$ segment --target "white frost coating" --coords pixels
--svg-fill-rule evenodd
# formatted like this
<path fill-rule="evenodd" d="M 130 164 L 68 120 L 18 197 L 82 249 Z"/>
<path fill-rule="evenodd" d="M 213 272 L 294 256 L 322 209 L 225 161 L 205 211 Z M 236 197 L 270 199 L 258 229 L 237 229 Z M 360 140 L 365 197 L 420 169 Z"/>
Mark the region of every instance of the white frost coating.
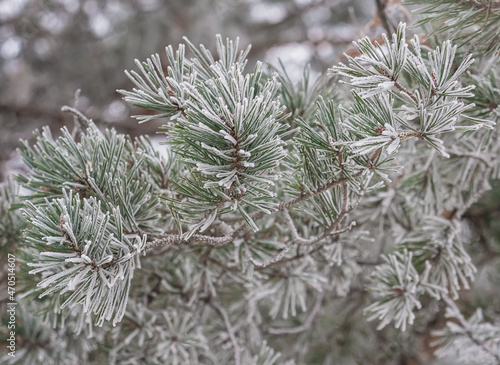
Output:
<path fill-rule="evenodd" d="M 65 262 L 72 263 L 86 263 L 85 260 L 81 257 L 75 257 L 71 258 L 65 259 Z"/>
<path fill-rule="evenodd" d="M 65 258 L 75 257 L 76 255 L 77 254 L 73 252 L 71 253 L 53 252 L 41 252 L 40 255 L 42 256 L 46 256 L 56 258 L 62 258 L 67 257 Z"/>
<path fill-rule="evenodd" d="M 241 144 L 242 146 L 246 146 L 253 142 L 257 137 L 257 134 L 250 134 L 243 140 Z"/>
<path fill-rule="evenodd" d="M 88 256 L 84 254 L 82 254 L 81 257 L 86 263 L 92 263 L 92 259 Z"/>
<path fill-rule="evenodd" d="M 383 126 L 387 129 L 382 132 L 382 135 L 388 136 L 392 138 L 393 140 L 389 145 L 387 148 L 387 153 L 390 154 L 394 153 L 396 151 L 400 144 L 400 140 L 398 132 L 389 124 L 387 123 Z"/>
<path fill-rule="evenodd" d="M 230 134 L 223 130 L 220 130 L 219 133 L 221 133 L 224 137 L 224 138 L 228 140 L 234 145 L 238 144 L 237 143 L 236 139 L 230 135 Z"/>
<path fill-rule="evenodd" d="M 197 123 L 199 124 L 197 126 L 204 131 L 208 132 L 215 135 L 218 135 L 218 133 L 207 126 L 201 123 Z"/>
<path fill-rule="evenodd" d="M 372 75 L 374 76 L 360 77 L 356 78 L 351 81 L 351 84 L 355 86 L 365 87 L 368 86 L 373 86 L 382 87 L 380 86 L 387 83 L 391 81 L 387 81 L 387 77 L 379 75 Z M 349 76 L 351 75 L 347 75 L 345 76 Z M 392 84 L 394 84 L 393 81 Z"/>
<path fill-rule="evenodd" d="M 238 153 L 240 156 L 249 157 L 251 156 L 251 153 L 242 149 L 241 148 L 238 152 Z"/>
<path fill-rule="evenodd" d="M 225 170 L 225 167 L 223 166 L 218 166 L 201 163 L 197 163 L 197 170 L 205 174 L 210 175 L 215 175 L 215 174 Z"/>
<path fill-rule="evenodd" d="M 113 255 L 109 255 L 105 257 L 100 260 L 98 264 L 99 266 L 105 264 L 106 264 L 112 261 L 113 259 Z"/>
<path fill-rule="evenodd" d="M 380 84 L 379 83 L 379 88 L 380 88 L 385 91 L 388 90 L 390 90 L 394 85 L 395 84 L 394 81 L 387 81 Z"/>
<path fill-rule="evenodd" d="M 228 161 L 233 161 L 235 158 L 231 156 L 226 155 L 228 154 L 231 154 L 236 150 L 232 149 L 222 151 L 214 147 L 210 146 L 209 146 L 203 142 L 201 144 L 201 147 L 208 150 L 213 152 L 214 153 L 218 156 Z"/>

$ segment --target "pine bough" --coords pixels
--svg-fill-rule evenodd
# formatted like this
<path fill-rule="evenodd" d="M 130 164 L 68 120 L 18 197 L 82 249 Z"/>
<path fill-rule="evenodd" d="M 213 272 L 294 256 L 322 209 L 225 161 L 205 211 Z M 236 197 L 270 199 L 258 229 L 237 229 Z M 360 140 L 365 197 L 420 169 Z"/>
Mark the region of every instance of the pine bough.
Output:
<path fill-rule="evenodd" d="M 217 40 L 217 55 L 186 41 L 193 58 L 186 58 L 186 46 L 166 47 L 167 67 L 156 54 L 126 74 L 136 86 L 132 91 L 120 90 L 127 102 L 152 111 L 136 117 L 141 122 L 163 119 L 167 145 L 160 154 L 144 136 L 135 141 L 110 129 L 103 133 L 90 120 L 85 128 L 72 133 L 64 127 L 58 139 L 46 129 L 36 135 L 34 147 L 25 142 L 20 152 L 31 173 L 17 179 L 30 192 L 22 209 L 27 225 L 19 251 L 24 267 L 19 274 L 26 284 L 21 305 L 23 339 L 39 346 L 26 346 L 10 363 L 74 364 L 77 357 L 83 363 L 140 364 L 166 364 L 287 364 L 373 361 L 369 355 L 349 350 L 346 326 L 365 334 L 368 323 L 353 316 L 363 307 L 368 321 L 379 320 L 378 330 L 390 325 L 401 331 L 432 321 L 432 309 L 441 303 L 448 305 L 447 316 L 457 319 L 436 333 L 437 354 L 500 364 L 499 327 L 484 321 L 480 311 L 467 320 L 453 302 L 471 283 L 477 270 L 466 250 L 473 238 L 462 215 L 489 187 L 489 178 L 498 178 L 498 109 L 488 108 L 498 94 L 498 66 L 485 77 L 476 76 L 472 56 L 457 57 L 457 48 L 448 40 L 431 50 L 416 37 L 407 40 L 405 24 L 400 24 L 395 35 L 379 44 L 365 37 L 355 44 L 359 54 L 328 70 L 335 81 L 341 75 L 353 94 L 342 106 L 338 95 L 324 82 L 308 89 L 306 72 L 302 88 L 294 88 L 287 76 L 258 62 L 251 72 L 245 71 L 247 50 L 238 50 L 238 42 Z M 2 186 L 2 218 L 12 204 L 12 183 Z M 8 215 L 12 221 L 0 224 L 2 232 L 25 225 L 19 216 Z M 15 244 L 2 239 L 5 251 Z M 288 341 L 300 341 L 301 347 L 290 346 Z M 385 329 L 386 339 L 398 335 Z M 389 353 L 380 363 L 392 362 Z"/>

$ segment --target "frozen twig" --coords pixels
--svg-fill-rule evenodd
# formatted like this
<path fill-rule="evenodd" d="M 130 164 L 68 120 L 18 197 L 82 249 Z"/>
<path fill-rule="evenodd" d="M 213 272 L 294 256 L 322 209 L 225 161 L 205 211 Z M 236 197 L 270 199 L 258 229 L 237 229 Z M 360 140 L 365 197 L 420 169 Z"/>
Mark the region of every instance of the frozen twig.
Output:
<path fill-rule="evenodd" d="M 63 106 L 61 109 L 62 112 L 65 112 L 73 114 L 77 120 L 83 123 L 83 127 L 86 128 L 92 123 L 92 120 L 86 116 L 76 108 L 68 106 Z M 76 124 L 80 127 L 79 123 Z"/>
<path fill-rule="evenodd" d="M 250 261 L 251 261 L 253 265 L 259 268 L 265 268 L 280 262 L 289 250 L 291 246 L 292 245 L 288 244 L 273 258 L 270 260 L 263 263 L 257 263 L 254 259 L 250 257 Z"/>
<path fill-rule="evenodd" d="M 220 315 L 222 317 L 228 332 L 229 337 L 232 343 L 234 349 L 235 365 L 240 365 L 240 351 L 235 334 L 234 330 L 231 324 L 229 317 L 227 313 L 222 307 L 217 304 L 212 302 L 211 304 L 213 308 L 217 309 L 216 310 Z"/>
<path fill-rule="evenodd" d="M 319 242 L 325 238 L 332 235 L 343 233 L 352 229 L 356 224 L 356 222 L 351 222 L 348 226 L 341 229 L 333 230 L 337 223 L 337 220 L 320 235 L 316 237 L 313 237 L 309 239 L 305 239 L 299 236 L 295 225 L 288 211 L 289 210 L 284 210 L 283 213 L 292 236 L 292 243 L 300 245 L 313 245 Z"/>
<path fill-rule="evenodd" d="M 188 239 L 185 239 L 182 235 L 176 234 L 160 234 L 158 235 L 151 235 L 153 238 L 153 240 L 148 242 L 145 249 L 148 250 L 159 247 L 172 245 L 184 243 L 196 243 L 208 246 L 218 247 L 223 246 L 229 243 L 233 240 L 233 235 L 217 237 L 201 235 L 197 234 L 193 235 Z"/>

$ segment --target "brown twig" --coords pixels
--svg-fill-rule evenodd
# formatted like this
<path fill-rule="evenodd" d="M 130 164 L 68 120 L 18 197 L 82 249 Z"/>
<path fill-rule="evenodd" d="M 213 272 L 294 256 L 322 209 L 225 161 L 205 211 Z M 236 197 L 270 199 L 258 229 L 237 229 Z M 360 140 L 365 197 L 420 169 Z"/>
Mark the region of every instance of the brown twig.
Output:
<path fill-rule="evenodd" d="M 83 122 L 83 127 L 86 128 L 91 124 L 92 124 L 92 120 L 90 119 L 81 112 L 75 108 L 68 106 L 63 106 L 61 109 L 62 112 L 65 112 L 73 114 L 79 121 Z"/>

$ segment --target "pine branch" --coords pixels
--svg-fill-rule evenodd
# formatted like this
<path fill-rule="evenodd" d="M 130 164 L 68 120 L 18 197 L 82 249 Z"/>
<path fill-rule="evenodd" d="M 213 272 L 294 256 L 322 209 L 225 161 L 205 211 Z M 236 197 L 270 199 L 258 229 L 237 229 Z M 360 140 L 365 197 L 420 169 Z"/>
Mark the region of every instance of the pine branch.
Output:
<path fill-rule="evenodd" d="M 83 127 L 78 127 L 79 130 L 86 129 L 92 124 L 92 120 L 87 117 L 81 112 L 77 109 L 72 107 L 67 106 L 63 106 L 61 109 L 62 112 L 73 114 L 79 121 L 83 122 Z"/>
<path fill-rule="evenodd" d="M 245 71 L 248 49 L 239 51 L 237 41 L 217 39 L 217 54 L 184 40 L 194 57 L 186 59 L 184 46 L 166 48 L 167 66 L 163 65 L 158 54 L 137 65 L 138 72 L 127 72 L 135 86 L 131 91 L 120 91 L 128 102 L 153 111 L 137 117 L 141 122 L 164 117 L 167 158 L 145 138 L 134 139 L 111 130 L 102 132 L 75 106 L 61 108 L 74 116 L 76 128 L 72 134 L 65 128 L 60 138 L 54 138 L 48 128 L 37 134 L 34 146 L 25 142 L 20 154 L 32 172 L 17 179 L 33 193 L 26 197 L 24 213 L 29 223 L 23 240 L 22 261 L 30 266 L 31 280 L 39 283 L 23 300 L 33 300 L 34 308 L 58 328 L 37 327 L 28 314 L 22 314 L 22 326 L 35 328 L 34 337 L 19 361 L 30 363 L 44 358 L 57 338 L 61 352 L 69 352 L 61 363 L 76 363 L 70 351 L 85 355 L 82 361 L 141 363 L 146 358 L 156 363 L 259 364 L 273 365 L 290 361 L 357 362 L 371 358 L 372 344 L 341 347 L 332 338 L 330 317 L 317 321 L 325 305 L 346 318 L 335 331 L 347 330 L 377 338 L 370 326 L 359 325 L 358 309 L 370 300 L 364 312 L 386 334 L 377 337 L 386 344 L 397 331 L 436 317 L 430 299 L 448 301 L 464 289 L 469 289 L 476 272 L 474 252 L 467 252 L 468 243 L 474 239 L 462 218 L 467 210 L 489 187 L 489 179 L 498 177 L 498 131 L 493 128 L 498 116 L 498 83 L 495 73 L 474 75 L 472 56 L 458 57 L 463 52 L 447 40 L 434 48 L 406 38 L 405 25 L 401 23 L 392 37 L 382 36 L 382 45 L 367 38 L 355 42 L 359 54 L 329 71 L 344 77 L 353 90 L 351 99 L 344 99 L 323 81 L 310 88 L 308 70 L 297 87 L 282 69 L 264 69 L 259 62 L 251 72 Z M 499 328 L 484 322 L 480 310 L 470 317 L 448 322 L 436 354 L 481 355 L 491 363 L 498 362 L 497 341 Z M 11 232 L 11 222 L 17 221 L 2 185 L 0 189 L 0 233 Z M 476 2 L 483 7 L 476 10 L 491 35 L 497 15 L 494 3 Z M 391 32 L 391 24 L 385 12 L 386 1 L 377 0 L 380 22 Z M 62 335 L 63 331 L 95 335 L 84 342 Z M 416 328 L 399 339 L 412 342 L 421 336 Z M 299 349 L 278 338 L 285 336 L 303 341 Z M 466 1 L 446 0 L 444 4 L 459 5 Z M 457 19 L 472 20 L 470 11 Z M 108 330 L 105 321 L 118 327 Z M 271 335 L 273 348 L 265 342 Z M 346 295 L 346 301 L 331 300 Z M 328 333 L 325 348 L 322 333 Z"/>
<path fill-rule="evenodd" d="M 209 236 L 196 234 L 192 235 L 187 239 L 185 235 L 173 234 L 154 234 L 149 236 L 153 238 L 153 240 L 147 242 L 146 245 L 145 250 L 150 250 L 155 248 L 168 246 L 180 244 L 186 244 L 191 243 L 204 245 L 214 247 L 219 247 L 224 246 L 228 244 L 234 239 L 233 235 L 218 237 Z"/>

